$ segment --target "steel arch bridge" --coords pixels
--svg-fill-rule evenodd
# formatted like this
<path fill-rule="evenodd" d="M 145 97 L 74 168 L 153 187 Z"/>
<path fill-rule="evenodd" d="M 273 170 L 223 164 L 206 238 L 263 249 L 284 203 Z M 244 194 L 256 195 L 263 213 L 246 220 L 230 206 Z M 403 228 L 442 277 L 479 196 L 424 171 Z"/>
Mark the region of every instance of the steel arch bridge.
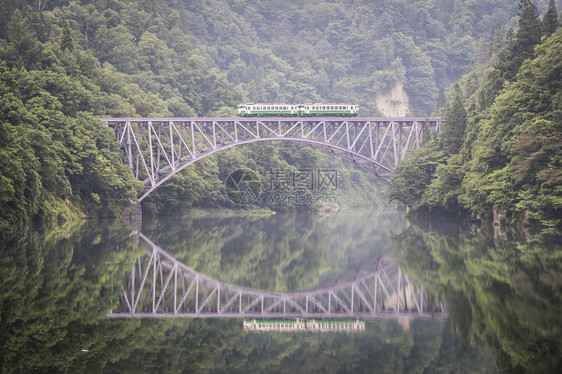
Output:
<path fill-rule="evenodd" d="M 398 164 L 411 148 L 418 148 L 423 142 L 426 131 L 441 132 L 442 118 L 362 118 L 282 117 L 280 118 L 102 118 L 106 125 L 113 127 L 117 138 L 124 150 L 124 161 L 134 173 L 137 179 L 143 181 L 145 187 L 138 198 L 140 202 L 160 185 L 187 166 L 205 157 L 233 146 L 263 141 L 281 141 L 305 144 L 350 161 L 362 169 L 376 176 L 385 184 L 389 184 L 389 178 Z"/>
<path fill-rule="evenodd" d="M 390 257 L 381 259 L 373 271 L 360 270 L 353 280 L 333 287 L 292 293 L 271 292 L 241 287 L 216 280 L 197 272 L 178 261 L 143 235 L 139 233 L 139 238 L 146 246 L 146 255 L 139 258 L 129 273 L 124 275 L 124 285 L 119 300 L 117 309 L 110 312 L 108 317 L 121 318 L 163 318 L 174 317 L 197 318 L 373 318 L 407 316 L 421 318 L 448 317 L 444 301 L 434 303 L 421 286 L 415 286 Z"/>

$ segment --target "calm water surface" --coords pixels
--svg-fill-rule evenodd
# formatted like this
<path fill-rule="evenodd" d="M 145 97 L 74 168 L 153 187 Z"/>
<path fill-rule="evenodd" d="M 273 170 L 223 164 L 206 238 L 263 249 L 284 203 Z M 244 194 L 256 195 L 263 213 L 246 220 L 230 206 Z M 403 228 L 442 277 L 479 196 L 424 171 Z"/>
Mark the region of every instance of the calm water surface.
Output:
<path fill-rule="evenodd" d="M 374 209 L 343 211 L 329 217 L 281 213 L 273 216 L 206 216 L 145 220 L 141 230 L 142 236 L 197 273 L 227 285 L 281 293 L 330 288 L 354 280 L 367 268 L 391 260 L 416 289 L 424 288 L 424 297 L 436 313 L 422 319 L 402 313 L 382 318 L 360 318 L 365 330 L 352 332 L 266 332 L 244 331 L 241 318 L 108 318 L 109 311 L 120 311 L 133 267 L 150 260 L 150 248 L 140 234 L 119 222 L 89 221 L 80 227 L 65 227 L 52 230 L 27 227 L 5 230 L 0 233 L 0 372 L 143 373 L 385 373 L 434 373 L 557 372 L 561 361 L 562 299 L 562 249 L 558 238 L 547 237 L 515 239 L 471 228 L 408 225 L 396 212 Z M 439 314 L 440 306 L 445 305 L 446 314 Z"/>

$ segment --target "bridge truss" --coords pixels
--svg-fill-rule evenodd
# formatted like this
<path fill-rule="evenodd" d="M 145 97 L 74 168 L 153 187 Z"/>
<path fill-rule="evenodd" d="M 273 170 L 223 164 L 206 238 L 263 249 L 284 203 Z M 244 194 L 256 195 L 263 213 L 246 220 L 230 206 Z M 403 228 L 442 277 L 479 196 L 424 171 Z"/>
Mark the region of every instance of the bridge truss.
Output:
<path fill-rule="evenodd" d="M 356 318 L 395 317 L 405 315 L 425 318 L 446 316 L 447 312 L 444 302 L 435 301 L 425 293 L 423 287 L 414 285 L 391 259 L 381 259 L 373 271 L 360 270 L 353 280 L 333 287 L 299 292 L 285 293 L 257 290 L 224 283 L 199 273 L 179 262 L 140 233 L 140 238 L 146 245 L 146 255 L 139 258 L 125 277 L 123 292 L 119 297 L 118 308 L 110 312 L 109 317 L 139 317 L 162 318 L 171 317 L 206 318 Z"/>
<path fill-rule="evenodd" d="M 108 126 L 112 126 L 120 143 L 124 150 L 124 161 L 134 173 L 136 178 L 143 181 L 145 188 L 138 198 L 142 200 L 156 188 L 178 172 L 198 160 L 219 151 L 233 146 L 261 141 L 285 141 L 305 144 L 350 161 L 362 169 L 374 175 L 387 184 L 394 169 L 410 149 L 419 147 L 430 130 L 440 134 L 442 120 L 437 118 L 324 118 L 282 117 L 278 118 L 108 118 L 102 119 Z"/>

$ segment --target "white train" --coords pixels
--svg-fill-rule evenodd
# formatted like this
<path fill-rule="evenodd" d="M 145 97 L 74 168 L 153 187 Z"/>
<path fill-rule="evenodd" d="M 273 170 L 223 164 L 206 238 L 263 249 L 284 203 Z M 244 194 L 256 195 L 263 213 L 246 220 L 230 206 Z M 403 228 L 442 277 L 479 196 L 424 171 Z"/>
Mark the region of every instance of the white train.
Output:
<path fill-rule="evenodd" d="M 238 105 L 238 112 L 240 116 L 247 117 L 272 116 L 358 116 L 358 105 L 354 104 L 328 103 L 300 104 L 283 104 L 261 103 L 248 103 Z"/>

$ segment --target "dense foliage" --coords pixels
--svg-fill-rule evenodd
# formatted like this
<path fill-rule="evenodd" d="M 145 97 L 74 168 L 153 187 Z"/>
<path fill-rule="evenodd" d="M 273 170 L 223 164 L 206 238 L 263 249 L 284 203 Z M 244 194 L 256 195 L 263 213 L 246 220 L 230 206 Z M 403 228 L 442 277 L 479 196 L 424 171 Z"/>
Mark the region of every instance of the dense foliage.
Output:
<path fill-rule="evenodd" d="M 230 81 L 243 87 L 250 100 L 260 102 L 342 101 L 359 103 L 362 114 L 378 114 L 374 98 L 400 82 L 410 97 L 411 113 L 427 115 L 435 108 L 438 90 L 451 84 L 469 69 L 475 58 L 486 58 L 485 40 L 495 24 L 511 24 L 517 9 L 512 1 L 461 1 L 389 0 L 367 1 L 357 0 L 335 1 L 331 0 L 241 1 L 211 1 L 186 1 L 188 22 L 203 51 L 225 72 Z"/>
<path fill-rule="evenodd" d="M 235 114 L 235 105 L 242 101 L 341 101 L 359 103 L 362 114 L 380 114 L 374 99 L 399 85 L 409 94 L 411 114 L 428 115 L 436 107 L 438 93 L 467 72 L 475 61 L 485 61 L 498 50 L 500 29 L 494 25 L 515 25 L 516 4 L 510 1 L 440 1 L 412 0 L 390 1 L 268 1 L 193 1 L 63 0 L 41 1 L 7 0 L 0 2 L 1 145 L 0 216 L 3 223 L 77 215 L 79 209 L 87 215 L 116 215 L 127 206 L 139 187 L 126 169 L 119 164 L 119 147 L 112 139 L 111 130 L 104 128 L 97 118 L 107 116 L 225 116 Z M 227 175 L 238 168 L 250 168 L 263 177 L 269 169 L 293 169 L 329 168 L 338 170 L 342 203 L 372 203 L 379 187 L 368 177 L 340 161 L 303 147 L 261 144 L 232 149 L 197 163 L 153 193 L 143 204 L 146 213 L 170 214 L 192 207 L 232 207 L 221 188 Z M 539 32 L 550 33 L 557 21 L 546 0 L 539 1 L 539 10 L 547 14 Z M 514 40 L 514 55 L 526 51 L 536 38 Z M 514 68 L 500 67 L 502 80 Z M 491 80 L 491 96 L 501 84 Z M 535 30 L 538 23 L 531 21 L 525 28 Z M 492 28 L 496 37 L 489 41 Z M 514 64 L 518 58 L 505 58 Z"/>
<path fill-rule="evenodd" d="M 123 80 L 120 75 L 113 76 L 110 70 L 100 68 L 94 58 L 87 52 L 62 49 L 59 43 L 42 43 L 38 41 L 28 19 L 17 9 L 8 24 L 7 39 L 0 43 L 0 89 L 1 93 L 0 136 L 0 218 L 10 222 L 26 221 L 32 218 L 45 219 L 69 216 L 69 211 L 76 210 L 74 204 L 94 210 L 101 214 L 112 214 L 124 207 L 129 198 L 134 198 L 136 185 L 128 170 L 119 163 L 120 153 L 110 130 L 101 126 L 95 115 L 97 111 L 112 105 L 128 105 L 123 97 L 107 92 L 100 92 L 100 85 L 114 86 L 116 80 Z"/>
<path fill-rule="evenodd" d="M 458 214 L 464 211 L 483 218 L 507 214 L 507 218 L 540 223 L 545 230 L 557 231 L 562 229 L 562 111 L 561 101 L 562 83 L 562 29 L 558 28 L 552 33 L 552 20 L 545 16 L 542 26 L 534 7 L 529 1 L 521 1 L 520 29 L 513 35 L 508 35 L 507 45 L 482 73 L 476 72 L 466 79 L 465 94 L 470 95 L 465 100 L 457 87 L 444 111 L 448 127 L 456 130 L 449 131 L 444 127 L 442 136 L 437 142 L 416 153 L 399 167 L 391 191 L 391 196 L 411 206 L 419 212 L 428 210 Z M 420 183 L 420 165 L 433 163 L 429 175 L 424 174 Z M 411 186 L 412 191 L 405 190 L 404 186 Z M 529 57 L 524 59 L 515 56 Z"/>

